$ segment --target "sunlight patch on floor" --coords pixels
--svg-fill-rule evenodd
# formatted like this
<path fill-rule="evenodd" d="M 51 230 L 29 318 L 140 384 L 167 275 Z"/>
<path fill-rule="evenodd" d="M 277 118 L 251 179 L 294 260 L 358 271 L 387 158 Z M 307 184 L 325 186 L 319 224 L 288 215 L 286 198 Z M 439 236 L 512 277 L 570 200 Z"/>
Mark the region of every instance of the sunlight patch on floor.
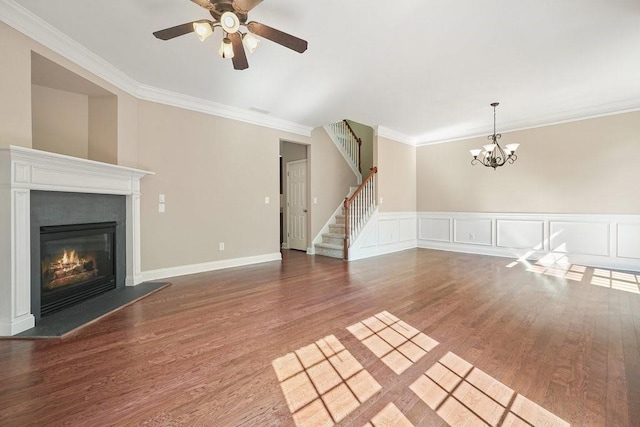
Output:
<path fill-rule="evenodd" d="M 525 260 L 514 261 L 505 266 L 508 268 L 513 268 L 521 263 L 525 265 L 527 271 L 537 274 L 560 278 L 564 278 L 571 281 L 582 282 L 588 269 L 586 266 L 570 264 L 566 256 L 557 254 L 551 254 L 532 264 Z M 637 294 L 640 294 L 640 275 L 631 273 L 622 272 L 601 268 L 593 268 L 593 274 L 590 284 L 596 286 Z"/>
<path fill-rule="evenodd" d="M 515 426 L 521 425 L 569 426 L 570 424 L 533 402 L 524 397 L 500 382 L 453 353 L 449 352 L 410 385 L 410 389 L 448 424 L 453 426 L 464 425 Z"/>
<path fill-rule="evenodd" d="M 376 381 L 338 340 L 335 336 L 331 335 L 274 360 L 272 364 L 296 426 L 331 426 L 342 420 L 382 388 Z"/>
<path fill-rule="evenodd" d="M 406 417 L 393 403 L 389 403 L 377 414 L 372 418 L 370 422 L 364 425 L 364 427 L 384 427 L 388 426 L 399 427 L 413 427 L 413 425 Z"/>
<path fill-rule="evenodd" d="M 386 311 L 384 311 L 348 327 L 348 330 L 391 369 L 397 374 L 401 374 L 439 344 L 438 342 Z"/>
<path fill-rule="evenodd" d="M 632 293 L 636 294 L 640 294 L 640 275 L 631 274 L 604 269 L 595 268 L 591 283 L 593 285 Z"/>

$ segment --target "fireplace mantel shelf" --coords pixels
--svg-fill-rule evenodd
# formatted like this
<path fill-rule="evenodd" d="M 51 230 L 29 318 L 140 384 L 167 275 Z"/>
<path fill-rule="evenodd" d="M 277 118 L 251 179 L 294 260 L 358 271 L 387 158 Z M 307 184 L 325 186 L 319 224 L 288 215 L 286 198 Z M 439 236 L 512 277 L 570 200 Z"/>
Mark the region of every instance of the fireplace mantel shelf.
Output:
<path fill-rule="evenodd" d="M 4 168 L 3 159 L 9 160 L 11 173 L 8 177 L 4 172 L 0 178 L 0 184 L 9 185 L 13 188 L 26 188 L 34 190 L 78 192 L 127 195 L 139 193 L 139 183 L 141 178 L 146 175 L 153 175 L 153 172 L 79 158 L 16 146 L 0 149 L 0 165 Z M 9 182 L 3 181 L 9 178 Z"/>
<path fill-rule="evenodd" d="M 34 326 L 36 320 L 31 312 L 31 289 L 30 194 L 31 190 L 101 194 L 126 195 L 126 286 L 134 286 L 141 282 L 140 255 L 140 180 L 152 172 L 21 147 L 11 146 L 0 150 L 0 336 L 13 336 Z"/>

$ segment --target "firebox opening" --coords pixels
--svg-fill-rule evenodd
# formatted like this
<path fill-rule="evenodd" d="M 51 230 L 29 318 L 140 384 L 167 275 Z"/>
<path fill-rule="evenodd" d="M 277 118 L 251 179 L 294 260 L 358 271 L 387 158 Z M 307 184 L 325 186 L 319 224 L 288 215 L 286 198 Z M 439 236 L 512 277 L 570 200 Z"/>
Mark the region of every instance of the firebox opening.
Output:
<path fill-rule="evenodd" d="M 116 288 L 116 256 L 115 245 L 116 222 L 97 223 L 40 227 L 40 270 L 41 294 L 40 315 L 45 316 Z"/>

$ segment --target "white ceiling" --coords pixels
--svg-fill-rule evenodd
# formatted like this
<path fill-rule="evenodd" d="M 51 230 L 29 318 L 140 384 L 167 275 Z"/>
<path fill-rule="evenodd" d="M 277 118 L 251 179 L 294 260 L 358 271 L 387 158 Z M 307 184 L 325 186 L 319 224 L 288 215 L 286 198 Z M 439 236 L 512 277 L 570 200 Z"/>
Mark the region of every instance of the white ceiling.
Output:
<path fill-rule="evenodd" d="M 270 116 L 312 128 L 345 118 L 404 135 L 409 142 L 426 143 L 486 133 L 492 128 L 491 102 L 499 100 L 498 131 L 508 130 L 620 111 L 640 109 L 640 0 L 427 0 L 383 1 L 373 0 L 265 0 L 249 13 L 250 18 L 307 40 L 310 48 L 302 55 L 265 40 L 253 54 L 248 54 L 250 68 L 239 72 L 217 54 L 221 36 L 219 32 L 201 44 L 192 34 L 164 42 L 153 38 L 152 31 L 208 17 L 208 12 L 188 0 L 117 0 L 105 1 L 71 0 L 59 1 L 21 0 L 17 3 L 141 84 L 241 109 L 256 107 L 270 111 Z"/>

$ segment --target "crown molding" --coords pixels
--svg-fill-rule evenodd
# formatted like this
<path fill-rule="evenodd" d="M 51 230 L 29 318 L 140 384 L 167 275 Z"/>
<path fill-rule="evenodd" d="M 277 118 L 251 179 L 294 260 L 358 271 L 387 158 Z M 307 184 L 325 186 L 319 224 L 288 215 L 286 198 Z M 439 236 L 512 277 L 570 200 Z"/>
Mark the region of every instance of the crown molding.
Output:
<path fill-rule="evenodd" d="M 310 137 L 313 128 L 251 111 L 173 92 L 158 88 L 144 85 L 139 85 L 137 97 L 142 100 L 150 101 L 193 111 L 199 112 L 256 125 L 270 128 L 308 137 Z"/>
<path fill-rule="evenodd" d="M 109 83 L 130 94 L 136 96 L 139 84 L 120 70 L 61 32 L 43 20 L 12 0 L 0 0 L 0 20 L 30 38 Z"/>
<path fill-rule="evenodd" d="M 374 128 L 375 135 L 380 136 L 384 138 L 390 139 L 408 145 L 415 146 L 417 141 L 416 138 L 402 133 L 382 126 L 378 126 Z"/>
<path fill-rule="evenodd" d="M 502 134 L 519 131 L 568 123 L 633 112 L 640 111 L 640 98 L 633 98 L 627 100 L 587 107 L 576 109 L 505 123 L 500 130 Z M 494 132 L 492 127 L 485 127 L 456 132 L 442 133 L 438 138 L 428 139 L 423 139 L 422 142 L 417 142 L 415 146 L 425 146 L 452 142 L 480 137 L 485 137 Z M 415 138 L 419 140 L 422 138 Z"/>
<path fill-rule="evenodd" d="M 16 30 L 121 90 L 139 99 L 181 108 L 270 128 L 309 137 L 313 128 L 251 111 L 164 90 L 142 84 L 126 74 L 80 44 L 67 36 L 13 0 L 0 0 L 0 20 Z"/>

